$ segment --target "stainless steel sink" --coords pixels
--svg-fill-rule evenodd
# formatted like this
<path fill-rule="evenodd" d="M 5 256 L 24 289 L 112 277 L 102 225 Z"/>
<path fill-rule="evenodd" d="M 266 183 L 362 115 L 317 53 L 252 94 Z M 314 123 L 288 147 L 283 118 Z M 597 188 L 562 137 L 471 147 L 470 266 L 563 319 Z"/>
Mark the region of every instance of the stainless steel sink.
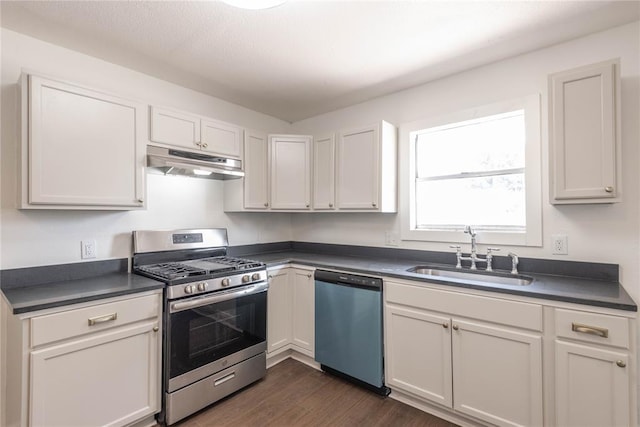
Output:
<path fill-rule="evenodd" d="M 471 271 L 448 270 L 427 266 L 415 266 L 406 271 L 426 276 L 431 276 L 435 278 L 445 278 L 452 281 L 457 281 L 466 283 L 470 281 L 498 285 L 508 285 L 523 286 L 528 285 L 534 280 L 530 276 L 516 275 L 511 276 L 503 275 L 481 271 L 469 272 Z"/>

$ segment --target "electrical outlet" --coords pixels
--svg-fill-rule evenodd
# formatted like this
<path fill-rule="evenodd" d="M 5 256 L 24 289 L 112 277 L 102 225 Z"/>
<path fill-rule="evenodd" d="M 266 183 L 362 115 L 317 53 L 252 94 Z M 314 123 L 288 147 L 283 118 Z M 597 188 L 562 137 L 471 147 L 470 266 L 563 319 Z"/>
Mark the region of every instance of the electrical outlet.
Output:
<path fill-rule="evenodd" d="M 94 240 L 83 240 L 85 241 L 81 241 L 81 258 L 84 259 L 89 259 L 96 258 L 96 241 Z"/>
<path fill-rule="evenodd" d="M 568 236 L 565 234 L 557 234 L 552 236 L 552 254 L 563 255 L 568 255 Z"/>

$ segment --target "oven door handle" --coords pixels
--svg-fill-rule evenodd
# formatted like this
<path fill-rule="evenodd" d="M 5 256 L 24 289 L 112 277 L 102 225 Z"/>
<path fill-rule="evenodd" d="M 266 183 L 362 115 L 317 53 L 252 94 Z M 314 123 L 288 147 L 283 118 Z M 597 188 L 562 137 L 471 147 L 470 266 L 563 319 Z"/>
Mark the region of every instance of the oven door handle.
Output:
<path fill-rule="evenodd" d="M 170 312 L 173 313 L 225 301 L 236 298 L 264 292 L 268 289 L 268 283 L 266 281 L 222 292 L 218 292 L 213 295 L 201 297 L 194 299 L 172 303 L 170 306 Z"/>

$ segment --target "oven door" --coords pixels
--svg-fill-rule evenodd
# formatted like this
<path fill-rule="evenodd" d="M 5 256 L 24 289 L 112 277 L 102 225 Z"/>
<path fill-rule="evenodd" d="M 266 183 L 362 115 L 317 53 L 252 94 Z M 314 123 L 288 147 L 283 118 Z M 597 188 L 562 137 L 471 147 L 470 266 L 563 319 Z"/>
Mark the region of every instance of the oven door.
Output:
<path fill-rule="evenodd" d="M 167 340 L 165 344 L 165 365 L 166 392 L 172 392 L 258 354 L 266 350 L 266 336 L 267 282 L 261 282 L 229 290 L 177 301 L 168 301 Z"/>

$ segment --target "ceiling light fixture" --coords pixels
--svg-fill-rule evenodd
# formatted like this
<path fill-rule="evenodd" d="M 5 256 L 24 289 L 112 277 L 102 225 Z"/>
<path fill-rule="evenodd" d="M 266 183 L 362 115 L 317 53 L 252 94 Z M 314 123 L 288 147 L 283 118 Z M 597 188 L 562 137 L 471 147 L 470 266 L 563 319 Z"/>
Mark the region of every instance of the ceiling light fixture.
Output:
<path fill-rule="evenodd" d="M 244 9 L 255 10 L 259 10 L 273 8 L 281 5 L 288 0 L 222 0 L 222 2 L 235 7 Z"/>

